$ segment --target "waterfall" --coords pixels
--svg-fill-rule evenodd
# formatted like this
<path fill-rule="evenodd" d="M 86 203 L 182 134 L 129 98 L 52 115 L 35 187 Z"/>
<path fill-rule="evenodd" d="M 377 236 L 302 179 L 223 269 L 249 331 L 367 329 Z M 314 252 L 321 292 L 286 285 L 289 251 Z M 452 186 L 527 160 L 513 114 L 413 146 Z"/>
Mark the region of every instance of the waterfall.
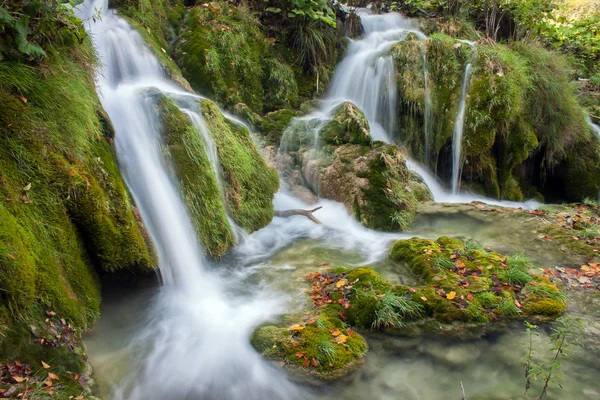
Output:
<path fill-rule="evenodd" d="M 107 1 L 88 1 L 75 10 L 91 35 L 102 65 L 97 74 L 97 87 L 102 104 L 115 127 L 115 140 L 117 155 L 122 174 L 147 226 L 160 260 L 160 271 L 164 282 L 150 307 L 151 317 L 132 344 L 136 355 L 131 374 L 125 382 L 115 387 L 111 397 L 118 399 L 176 399 L 205 398 L 234 399 L 295 398 L 300 396 L 299 390 L 280 372 L 273 369 L 252 348 L 248 339 L 256 326 L 282 312 L 284 307 L 283 296 L 264 291 L 234 297 L 230 295 L 229 282 L 211 272 L 176 186 L 172 181 L 160 147 L 160 125 L 155 113 L 151 93 L 158 91 L 176 97 L 191 95 L 167 80 L 157 60 L 145 44 L 139 34 L 107 7 Z M 201 125 L 199 113 L 187 111 L 193 122 Z M 90 18 L 97 8 L 101 10 L 101 18 Z"/>
<path fill-rule="evenodd" d="M 469 80 L 471 75 L 472 67 L 471 60 L 466 65 L 463 80 L 460 101 L 454 126 L 452 150 L 452 192 L 455 194 L 459 193 L 460 187 L 462 138 L 464 126 L 464 118 L 466 106 L 466 101 L 468 93 Z M 472 42 L 464 41 L 460 41 L 470 45 L 473 53 L 476 45 Z M 471 57 L 472 60 L 473 55 Z"/>
<path fill-rule="evenodd" d="M 430 143 L 432 135 L 433 121 L 433 112 L 429 81 L 429 75 L 427 57 L 425 49 L 421 48 L 422 53 L 424 84 L 424 162 L 425 166 L 429 167 Z"/>
<path fill-rule="evenodd" d="M 506 201 L 493 199 L 468 193 L 455 193 L 448 191 L 435 175 L 428 169 L 411 160 L 406 160 L 407 168 L 420 176 L 425 184 L 429 189 L 432 194 L 434 201 L 440 203 L 451 203 L 456 204 L 460 203 L 481 202 L 489 205 L 506 207 L 530 209 L 535 209 L 541 204 L 534 200 L 530 200 L 523 202 Z"/>

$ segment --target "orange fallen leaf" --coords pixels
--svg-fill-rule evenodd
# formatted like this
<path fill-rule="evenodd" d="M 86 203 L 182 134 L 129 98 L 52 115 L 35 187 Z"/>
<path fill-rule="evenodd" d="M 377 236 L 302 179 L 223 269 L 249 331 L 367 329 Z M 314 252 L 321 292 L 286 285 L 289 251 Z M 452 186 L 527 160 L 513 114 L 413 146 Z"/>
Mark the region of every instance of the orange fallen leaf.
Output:
<path fill-rule="evenodd" d="M 49 378 L 55 380 L 60 380 L 60 378 L 56 375 L 50 372 L 49 371 L 48 376 Z"/>
<path fill-rule="evenodd" d="M 339 280 L 336 284 L 336 288 L 341 288 L 341 287 L 346 285 L 348 282 L 347 280 L 343 279 Z"/>
<path fill-rule="evenodd" d="M 519 301 L 515 299 L 515 305 L 519 308 L 523 307 L 522 306 Z"/>
<path fill-rule="evenodd" d="M 340 331 L 336 329 L 336 330 L 331 331 L 332 335 L 335 337 L 339 336 L 341 333 Z"/>
<path fill-rule="evenodd" d="M 50 365 L 49 365 L 43 361 L 41 361 L 41 364 L 44 369 L 48 369 L 51 368 Z"/>
<path fill-rule="evenodd" d="M 470 292 L 467 296 L 467 300 L 470 301 L 474 300 L 473 299 L 473 296 Z"/>
<path fill-rule="evenodd" d="M 319 366 L 318 365 L 318 361 L 314 358 L 312 358 L 312 365 L 315 367 Z"/>
<path fill-rule="evenodd" d="M 408 290 L 412 293 L 415 293 L 417 290 L 414 288 L 410 287 Z"/>
<path fill-rule="evenodd" d="M 25 381 L 27 379 L 25 378 L 20 376 L 16 376 L 16 375 L 11 377 L 15 382 L 20 383 Z"/>
<path fill-rule="evenodd" d="M 339 344 L 344 344 L 346 341 L 348 336 L 341 334 L 340 335 L 330 340 L 333 342 Z"/>
<path fill-rule="evenodd" d="M 447 299 L 452 300 L 455 298 L 456 294 L 456 292 L 452 291 L 446 295 Z"/>
<path fill-rule="evenodd" d="M 305 360 L 303 364 L 304 369 L 305 368 L 309 367 L 310 363 L 309 359 L 308 358 L 306 359 Z"/>
<path fill-rule="evenodd" d="M 305 326 L 297 324 L 295 324 L 288 328 L 288 330 L 295 332 L 299 332 L 303 330 L 304 330 Z"/>
<path fill-rule="evenodd" d="M 457 257 L 457 255 L 455 254 L 453 254 L 449 257 L 452 259 L 456 259 Z"/>

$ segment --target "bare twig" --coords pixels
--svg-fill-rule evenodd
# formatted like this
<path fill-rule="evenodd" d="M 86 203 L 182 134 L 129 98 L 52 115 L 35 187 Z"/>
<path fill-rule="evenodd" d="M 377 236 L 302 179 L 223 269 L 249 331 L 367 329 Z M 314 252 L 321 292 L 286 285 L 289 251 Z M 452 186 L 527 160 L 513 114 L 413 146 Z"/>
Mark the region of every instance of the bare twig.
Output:
<path fill-rule="evenodd" d="M 462 389 L 462 395 L 461 400 L 467 400 L 464 388 L 463 383 L 464 382 L 460 381 L 461 391 Z"/>
<path fill-rule="evenodd" d="M 275 216 L 280 217 L 288 217 L 298 215 L 306 217 L 312 221 L 317 224 L 323 224 L 312 214 L 322 208 L 322 206 L 310 210 L 296 209 L 285 210 L 281 211 L 275 211 Z"/>

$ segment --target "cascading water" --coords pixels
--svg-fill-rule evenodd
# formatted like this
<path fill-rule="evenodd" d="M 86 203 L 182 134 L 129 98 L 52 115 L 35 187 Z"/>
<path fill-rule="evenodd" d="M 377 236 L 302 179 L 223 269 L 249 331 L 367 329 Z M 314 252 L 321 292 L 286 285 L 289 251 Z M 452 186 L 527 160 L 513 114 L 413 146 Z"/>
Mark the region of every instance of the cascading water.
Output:
<path fill-rule="evenodd" d="M 457 194 L 460 189 L 461 154 L 462 144 L 462 138 L 464 126 L 464 119 L 466 107 L 466 102 L 468 91 L 469 82 L 472 70 L 472 63 L 470 60 L 466 65 L 463 80 L 460 101 L 454 126 L 452 150 L 452 190 L 453 194 Z M 460 41 L 471 46 L 472 55 L 471 58 L 473 58 L 473 54 L 475 50 L 475 45 L 473 42 L 465 41 Z"/>
<path fill-rule="evenodd" d="M 183 91 L 166 80 L 157 60 L 145 46 L 139 34 L 107 7 L 106 1 L 88 1 L 75 11 L 86 23 L 104 67 L 98 72 L 98 88 L 102 103 L 115 126 L 117 155 L 126 182 L 140 210 L 158 252 L 164 284 L 152 305 L 151 318 L 132 345 L 136 354 L 136 368 L 124 383 L 114 388 L 113 398 L 130 399 L 179 399 L 202 398 L 236 399 L 293 398 L 300 396 L 298 389 L 281 373 L 271 368 L 251 347 L 248 338 L 257 325 L 282 311 L 282 296 L 266 291 L 235 297 L 227 296 L 228 284 L 209 271 L 184 205 L 170 177 L 160 150 L 159 124 L 154 113 L 150 92 L 158 90 L 168 94 L 187 95 Z M 102 9 L 102 19 L 89 20 L 94 9 Z"/>
<path fill-rule="evenodd" d="M 320 110 L 295 120 L 286 132 L 297 124 L 304 125 L 314 133 L 314 145 L 318 146 L 319 133 L 325 123 L 330 120 L 332 112 L 342 103 L 348 101 L 353 103 L 363 111 L 369 123 L 371 136 L 376 140 L 392 142 L 397 101 L 397 93 L 394 64 L 389 51 L 393 45 L 407 38 L 411 32 L 423 39 L 427 37 L 415 27 L 411 21 L 396 13 L 380 15 L 371 15 L 368 9 L 358 9 L 357 14 L 361 19 L 365 34 L 364 38 L 357 40 L 351 40 L 347 54 L 337 67 L 329 90 Z M 285 132 L 281 148 L 285 148 Z"/>
<path fill-rule="evenodd" d="M 588 115 L 587 120 L 587 122 L 590 128 L 597 136 L 600 140 L 600 126 L 596 124 L 594 124 L 592 120 Z"/>
<path fill-rule="evenodd" d="M 423 160 L 425 165 L 429 167 L 430 140 L 431 142 L 433 123 L 433 112 L 429 81 L 429 75 L 427 58 L 425 49 L 421 48 L 423 64 L 424 86 L 424 156 Z"/>

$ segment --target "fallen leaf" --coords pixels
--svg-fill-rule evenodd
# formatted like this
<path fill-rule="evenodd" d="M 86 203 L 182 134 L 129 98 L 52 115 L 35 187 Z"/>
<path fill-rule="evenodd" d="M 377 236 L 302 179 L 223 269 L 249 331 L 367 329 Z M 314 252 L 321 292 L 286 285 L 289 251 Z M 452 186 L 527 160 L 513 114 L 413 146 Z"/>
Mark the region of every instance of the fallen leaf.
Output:
<path fill-rule="evenodd" d="M 31 188 L 31 183 L 29 183 L 24 187 L 23 188 L 24 191 L 29 191 Z"/>
<path fill-rule="evenodd" d="M 60 378 L 56 375 L 50 372 L 49 371 L 48 376 L 49 378 L 55 380 L 60 380 Z"/>
<path fill-rule="evenodd" d="M 467 296 L 467 300 L 470 301 L 474 300 L 473 299 L 473 296 L 470 292 Z"/>
<path fill-rule="evenodd" d="M 296 332 L 300 332 L 300 331 L 304 330 L 305 326 L 297 324 L 295 324 L 288 328 L 288 330 Z"/>
<path fill-rule="evenodd" d="M 514 302 L 517 307 L 520 308 L 522 307 L 521 303 L 517 300 L 515 298 L 515 302 Z"/>
<path fill-rule="evenodd" d="M 452 300 L 455 298 L 456 294 L 456 292 L 452 291 L 446 295 L 447 299 Z"/>
<path fill-rule="evenodd" d="M 7 253 L 7 257 L 10 259 L 14 260 L 15 258 L 15 256 L 9 253 L 8 255 Z"/>
<path fill-rule="evenodd" d="M 332 339 L 331 341 L 338 344 L 344 344 L 346 341 L 348 336 L 341 334 L 340 335 Z"/>
<path fill-rule="evenodd" d="M 303 364 L 304 369 L 305 368 L 309 367 L 310 363 L 309 359 L 308 358 L 306 359 L 305 360 Z"/>
<path fill-rule="evenodd" d="M 53 383 L 51 379 L 47 379 L 44 383 L 45 385 L 49 387 L 53 385 Z"/>
<path fill-rule="evenodd" d="M 428 301 L 426 297 L 422 296 L 421 299 L 422 300 L 425 302 L 427 302 Z"/>
<path fill-rule="evenodd" d="M 44 369 L 48 369 L 51 368 L 50 365 L 49 365 L 43 361 L 41 361 L 41 364 Z"/>
<path fill-rule="evenodd" d="M 297 358 L 301 358 L 305 356 L 305 354 L 301 352 L 298 352 L 295 354 Z"/>
<path fill-rule="evenodd" d="M 319 366 L 318 365 L 318 361 L 314 358 L 312 358 L 312 365 L 315 367 Z"/>
<path fill-rule="evenodd" d="M 343 279 L 339 280 L 336 284 L 336 288 L 339 288 L 346 285 L 348 282 L 347 280 Z"/>
<path fill-rule="evenodd" d="M 16 376 L 16 375 L 11 377 L 15 382 L 20 383 L 25 381 L 27 379 L 25 378 L 20 376 Z"/>
<path fill-rule="evenodd" d="M 336 329 L 337 330 L 334 330 L 331 332 L 334 337 L 336 337 L 340 335 L 341 333 L 340 331 Z"/>
<path fill-rule="evenodd" d="M 410 287 L 408 290 L 412 293 L 414 293 L 418 291 L 414 288 Z"/>

